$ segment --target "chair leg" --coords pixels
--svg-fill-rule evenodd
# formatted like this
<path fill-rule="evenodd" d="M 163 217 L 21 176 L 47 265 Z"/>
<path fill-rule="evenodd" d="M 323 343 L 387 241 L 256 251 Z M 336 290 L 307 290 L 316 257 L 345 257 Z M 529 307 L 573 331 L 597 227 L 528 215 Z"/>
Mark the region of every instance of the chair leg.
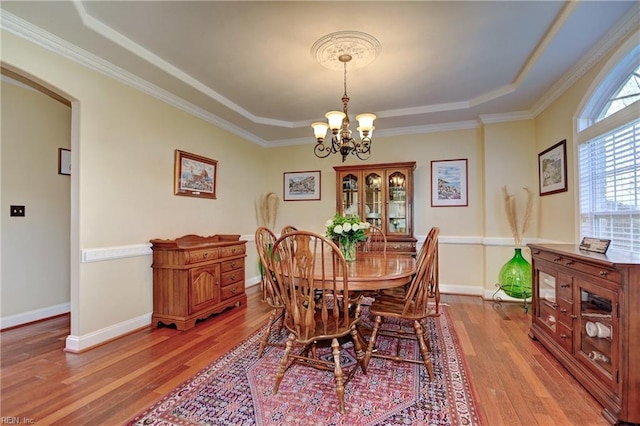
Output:
<path fill-rule="evenodd" d="M 279 310 L 274 308 L 271 313 L 268 322 L 267 328 L 261 340 L 258 352 L 258 358 L 261 358 L 266 347 L 271 333 L 272 327 L 276 319 L 277 314 Z"/>
<path fill-rule="evenodd" d="M 429 375 L 430 380 L 433 381 L 434 379 L 431 356 L 430 357 L 430 352 L 425 342 L 424 333 L 424 329 L 419 321 L 414 321 L 415 334 L 418 340 L 420 352 L 425 366 Z"/>
<path fill-rule="evenodd" d="M 276 378 L 272 394 L 277 394 L 280 384 L 283 378 L 284 374 L 286 370 L 288 360 L 288 356 L 293 346 L 295 340 L 295 336 L 292 332 L 288 338 L 283 356 L 280 363 L 279 369 L 276 375 Z"/>
<path fill-rule="evenodd" d="M 345 414 L 346 410 L 345 411 L 344 394 L 345 390 L 343 373 L 340 362 L 340 345 L 337 339 L 334 338 L 331 345 L 333 354 L 335 367 L 334 370 L 336 389 L 339 405 L 339 410 L 341 414 Z"/>
<path fill-rule="evenodd" d="M 364 365 L 363 372 L 367 369 L 375 346 L 378 330 L 382 322 L 382 318 L 379 316 L 375 316 L 374 324 L 369 341 L 365 354 L 363 365 Z"/>
<path fill-rule="evenodd" d="M 364 362 L 365 354 L 362 343 L 363 341 L 362 337 L 358 331 L 357 326 L 353 325 L 351 329 L 351 334 L 355 352 L 358 362 L 364 374 L 366 374 L 366 369 L 367 367 Z"/>

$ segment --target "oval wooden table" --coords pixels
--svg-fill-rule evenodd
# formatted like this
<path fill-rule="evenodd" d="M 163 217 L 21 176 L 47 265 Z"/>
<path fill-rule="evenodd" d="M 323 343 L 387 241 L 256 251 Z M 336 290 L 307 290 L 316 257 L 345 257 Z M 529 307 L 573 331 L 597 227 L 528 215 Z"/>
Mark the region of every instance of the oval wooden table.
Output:
<path fill-rule="evenodd" d="M 410 282 L 416 271 L 416 262 L 413 256 L 408 254 L 396 253 L 364 253 L 358 252 L 354 262 L 347 262 L 347 270 L 349 291 L 359 292 L 379 290 L 402 286 Z M 316 261 L 316 266 L 318 269 L 321 262 Z M 316 279 L 321 280 L 322 277 L 316 275 Z"/>

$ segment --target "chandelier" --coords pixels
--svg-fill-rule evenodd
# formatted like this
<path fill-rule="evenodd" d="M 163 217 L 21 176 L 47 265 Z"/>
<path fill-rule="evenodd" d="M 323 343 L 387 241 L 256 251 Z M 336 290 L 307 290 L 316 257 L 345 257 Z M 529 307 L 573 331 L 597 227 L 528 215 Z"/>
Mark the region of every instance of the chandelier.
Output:
<path fill-rule="evenodd" d="M 357 129 L 360 137 L 359 141 L 352 137 L 352 132 L 349 127 L 348 103 L 350 99 L 347 93 L 347 64 L 355 59 L 357 65 L 368 64 L 374 59 L 380 48 L 379 42 L 368 34 L 356 32 L 337 32 L 324 37 L 314 44 L 312 51 L 320 63 L 328 68 L 336 69 L 336 59 L 342 65 L 344 76 L 344 93 L 341 99 L 343 106 L 341 111 L 330 111 L 325 114 L 328 122 L 314 122 L 312 126 L 317 143 L 314 148 L 314 154 L 320 158 L 327 158 L 330 154 L 341 153 L 343 163 L 349 154 L 353 154 L 362 160 L 369 159 L 371 152 L 371 140 L 374 128 L 373 123 L 377 116 L 371 113 L 364 113 L 356 116 L 359 125 Z M 329 129 L 331 129 L 331 140 L 325 144 L 325 137 Z"/>

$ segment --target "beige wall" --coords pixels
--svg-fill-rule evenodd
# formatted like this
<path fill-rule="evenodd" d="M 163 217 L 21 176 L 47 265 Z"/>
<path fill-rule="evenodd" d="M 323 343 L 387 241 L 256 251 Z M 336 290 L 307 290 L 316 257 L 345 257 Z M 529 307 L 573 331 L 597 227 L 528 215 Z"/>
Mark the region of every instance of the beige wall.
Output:
<path fill-rule="evenodd" d="M 148 323 L 152 307 L 152 283 L 151 256 L 145 255 L 93 262 L 81 259 L 85 252 L 133 247 L 138 253 L 152 238 L 173 238 L 190 233 L 202 234 L 231 233 L 252 236 L 256 225 L 253 202 L 264 189 L 265 149 L 120 83 L 7 33 L 3 33 L 2 59 L 5 66 L 47 86 L 73 101 L 71 146 L 73 174 L 71 178 L 71 229 L 66 232 L 71 235 L 71 335 L 66 345 L 80 349 Z M 179 149 L 218 160 L 217 200 L 173 196 L 174 149 Z M 249 245 L 248 274 L 255 275 L 256 251 Z M 19 267 L 28 268 L 34 263 L 25 256 Z M 3 161 L 12 161 L 6 153 L 3 145 Z M 10 229 L 3 224 L 2 235 Z M 3 244 L 3 256 L 9 249 Z"/>
<path fill-rule="evenodd" d="M 70 300 L 70 273 L 69 269 L 70 231 L 70 176 L 58 174 L 58 148 L 69 148 L 71 119 L 70 108 L 35 90 L 2 81 L 1 86 L 1 150 L 2 154 L 1 173 L 1 243 L 2 247 L 0 293 L 3 327 L 15 325 L 14 316 L 28 312 L 34 312 L 47 316 L 68 312 Z M 25 205 L 25 217 L 9 217 L 10 205 Z M 35 314 L 28 318 L 35 320 L 40 318 Z"/>

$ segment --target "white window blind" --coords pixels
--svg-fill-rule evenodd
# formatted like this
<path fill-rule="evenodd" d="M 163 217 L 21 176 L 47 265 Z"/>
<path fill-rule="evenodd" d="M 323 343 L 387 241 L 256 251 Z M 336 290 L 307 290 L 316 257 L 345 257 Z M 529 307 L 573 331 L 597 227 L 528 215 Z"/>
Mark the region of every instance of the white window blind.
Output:
<path fill-rule="evenodd" d="M 580 212 L 582 236 L 607 239 L 611 240 L 610 248 L 630 252 L 640 253 L 640 196 L 639 192 L 640 176 L 640 118 L 612 131 L 606 133 L 580 145 L 579 150 Z"/>

